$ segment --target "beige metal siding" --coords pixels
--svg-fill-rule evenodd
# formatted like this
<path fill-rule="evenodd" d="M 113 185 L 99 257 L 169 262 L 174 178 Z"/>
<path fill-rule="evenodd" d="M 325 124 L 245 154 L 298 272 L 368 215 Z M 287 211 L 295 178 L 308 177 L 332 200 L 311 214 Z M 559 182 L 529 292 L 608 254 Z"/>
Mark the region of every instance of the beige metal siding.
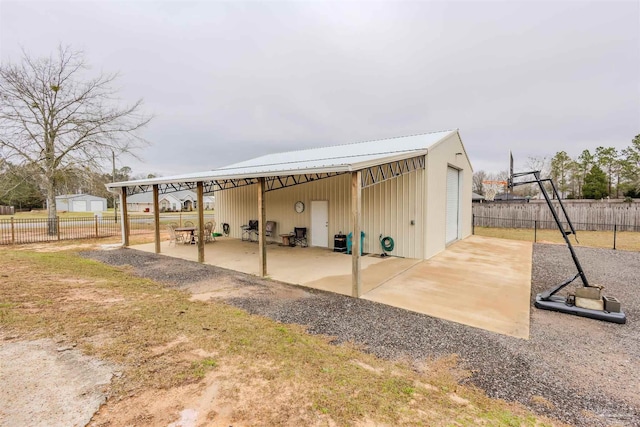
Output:
<path fill-rule="evenodd" d="M 350 208 L 350 175 L 347 174 L 273 191 L 266 192 L 266 210 L 267 220 L 277 222 L 276 233 L 280 234 L 292 232 L 295 227 L 308 227 L 310 235 L 311 219 L 310 211 L 312 200 L 327 200 L 329 211 L 329 245 L 333 246 L 333 235 L 339 231 L 348 232 Z M 216 219 L 219 224 L 226 223 L 230 224 L 231 237 L 241 238 L 241 225 L 247 224 L 249 220 L 257 218 L 257 188 L 255 185 L 216 192 Z M 294 209 L 294 204 L 298 201 L 302 201 L 305 205 L 305 211 L 299 214 Z"/>
<path fill-rule="evenodd" d="M 424 230 L 424 170 L 418 170 L 364 189 L 362 198 L 363 228 L 365 234 L 364 251 L 370 253 L 382 253 L 379 241 L 379 235 L 388 236 L 394 238 L 395 248 L 390 254 L 410 258 L 422 258 L 424 244 L 423 240 Z"/>
<path fill-rule="evenodd" d="M 426 190 L 425 207 L 426 211 L 425 232 L 425 258 L 430 258 L 445 249 L 446 213 L 446 182 L 447 168 L 451 166 L 460 170 L 460 209 L 459 238 L 463 239 L 471 234 L 472 209 L 471 192 L 473 172 L 457 132 L 430 149 L 427 156 L 426 169 Z"/>
<path fill-rule="evenodd" d="M 424 251 L 424 171 L 418 170 L 363 190 L 363 229 L 365 233 L 364 252 L 371 253 L 381 253 L 378 235 L 390 236 L 395 240 L 395 247 L 392 255 L 422 259 Z M 350 174 L 338 176 L 266 193 L 266 204 L 267 220 L 277 221 L 276 234 L 292 232 L 294 227 L 308 227 L 310 236 L 311 218 L 310 209 L 312 200 L 327 200 L 329 207 L 329 246 L 333 247 L 333 236 L 341 231 L 346 234 L 350 232 Z M 241 188 L 216 192 L 216 219 L 220 231 L 223 223 L 230 224 L 230 237 L 241 238 L 241 225 L 247 224 L 249 220 L 257 218 L 257 186 L 248 186 Z M 294 211 L 295 201 L 302 201 L 305 205 L 305 211 L 299 214 Z"/>

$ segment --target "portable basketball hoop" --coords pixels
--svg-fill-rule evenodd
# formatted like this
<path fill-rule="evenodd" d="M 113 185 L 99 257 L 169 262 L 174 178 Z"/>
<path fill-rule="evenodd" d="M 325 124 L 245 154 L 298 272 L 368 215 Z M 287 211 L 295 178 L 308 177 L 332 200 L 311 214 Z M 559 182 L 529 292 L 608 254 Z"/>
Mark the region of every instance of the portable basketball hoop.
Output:
<path fill-rule="evenodd" d="M 541 171 L 537 170 L 522 172 L 514 172 L 514 165 L 512 153 L 509 151 L 509 171 L 508 186 L 511 190 L 516 186 L 537 183 L 541 192 L 572 257 L 577 273 L 561 283 L 543 292 L 536 295 L 534 304 L 536 308 L 560 312 L 585 317 L 621 324 L 626 323 L 626 315 L 621 309 L 621 303 L 615 298 L 602 295 L 602 286 L 590 284 L 576 254 L 568 235 L 573 235 L 577 240 L 576 231 L 563 204 L 554 182 L 551 178 L 541 178 Z M 579 278 L 582 282 L 582 286 L 577 288 L 573 293 L 566 296 L 559 296 L 557 293 Z M 560 213 L 555 210 L 551 200 L 550 195 L 545 187 L 544 183 L 549 183 L 551 190 L 560 208 Z M 566 230 L 560 218 L 561 212 L 570 230 Z"/>

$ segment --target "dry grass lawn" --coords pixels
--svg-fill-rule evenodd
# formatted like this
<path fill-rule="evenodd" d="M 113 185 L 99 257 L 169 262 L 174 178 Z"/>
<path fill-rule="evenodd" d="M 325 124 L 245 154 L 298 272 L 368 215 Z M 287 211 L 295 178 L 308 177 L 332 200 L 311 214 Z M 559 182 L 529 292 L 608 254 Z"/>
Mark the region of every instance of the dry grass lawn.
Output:
<path fill-rule="evenodd" d="M 125 269 L 119 269 L 78 257 L 73 251 L 45 251 L 0 249 L 0 339 L 25 340 L 45 337 L 76 344 L 83 352 L 117 364 L 122 374 L 113 379 L 108 401 L 94 418 L 93 426 L 138 425 L 165 425 L 180 418 L 180 411 L 190 405 L 199 407 L 206 416 L 206 425 L 419 425 L 438 426 L 461 425 L 532 426 L 557 424 L 528 412 L 521 406 L 487 398 L 480 390 L 458 384 L 465 373 L 457 370 L 455 356 L 414 366 L 401 361 L 385 361 L 363 352 L 354 345 L 332 345 L 329 337 L 308 335 L 302 327 L 281 324 L 217 302 L 192 301 L 187 294 L 132 275 Z"/>
<path fill-rule="evenodd" d="M 577 235 L 579 243 L 575 243 L 575 236 L 570 235 L 572 243 L 576 246 L 582 246 L 613 249 L 614 231 L 578 231 Z M 474 234 L 482 236 L 529 241 L 534 241 L 534 229 L 499 228 L 477 227 L 476 225 Z M 640 232 L 626 232 L 617 232 L 616 241 L 616 249 L 621 250 L 636 251 L 640 251 Z M 563 244 L 564 242 L 562 235 L 557 229 L 552 230 L 548 229 L 539 229 L 537 232 L 537 243 L 556 243 Z"/>

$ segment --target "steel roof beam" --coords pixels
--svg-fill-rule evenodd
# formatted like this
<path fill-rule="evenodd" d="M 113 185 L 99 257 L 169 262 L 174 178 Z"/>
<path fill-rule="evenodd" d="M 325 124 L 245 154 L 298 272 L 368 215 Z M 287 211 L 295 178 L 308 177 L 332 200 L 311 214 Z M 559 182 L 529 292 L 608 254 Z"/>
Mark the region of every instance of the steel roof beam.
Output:
<path fill-rule="evenodd" d="M 380 183 L 417 170 L 425 168 L 425 156 L 417 156 L 408 159 L 400 160 L 370 167 L 363 170 L 362 177 L 362 188 L 366 188 Z"/>

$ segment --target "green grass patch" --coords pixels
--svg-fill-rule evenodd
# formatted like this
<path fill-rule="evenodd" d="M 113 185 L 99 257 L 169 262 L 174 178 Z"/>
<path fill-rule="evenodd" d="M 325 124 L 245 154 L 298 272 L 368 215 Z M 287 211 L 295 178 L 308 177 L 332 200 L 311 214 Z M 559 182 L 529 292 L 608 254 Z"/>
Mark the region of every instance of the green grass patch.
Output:
<path fill-rule="evenodd" d="M 540 243 L 553 243 L 564 244 L 564 240 L 561 233 L 556 229 L 540 229 L 534 234 L 534 229 L 504 228 L 474 227 L 474 234 L 482 236 L 534 242 L 534 240 Z M 578 246 L 613 249 L 614 243 L 614 231 L 577 231 L 577 235 L 578 243 L 573 235 L 569 236 L 573 245 Z M 640 251 L 640 232 L 616 232 L 615 241 L 616 249 L 632 251 Z"/>

